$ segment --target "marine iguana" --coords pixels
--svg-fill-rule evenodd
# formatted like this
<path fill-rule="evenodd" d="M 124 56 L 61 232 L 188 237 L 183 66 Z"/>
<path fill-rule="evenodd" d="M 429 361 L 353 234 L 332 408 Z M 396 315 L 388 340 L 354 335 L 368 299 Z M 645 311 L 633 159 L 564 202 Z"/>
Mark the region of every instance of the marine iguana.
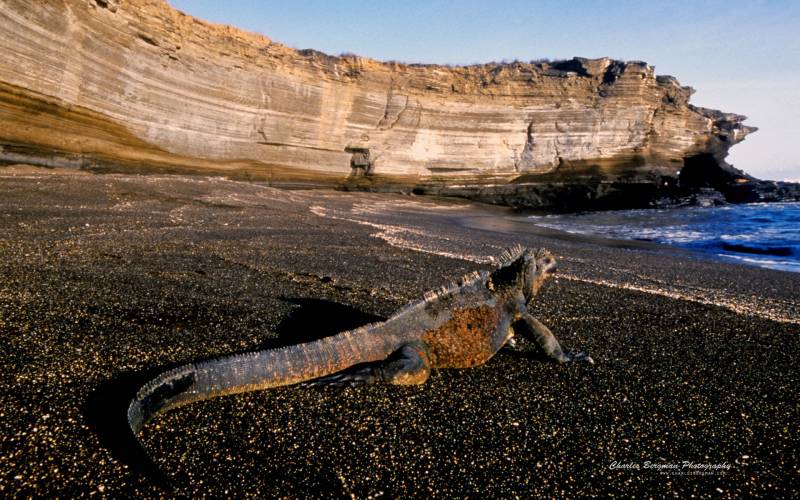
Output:
<path fill-rule="evenodd" d="M 501 257 L 497 269 L 467 274 L 460 281 L 425 294 L 423 299 L 409 304 L 386 320 L 311 342 L 282 348 L 229 356 L 204 362 L 188 364 L 163 373 L 143 386 L 128 407 L 128 423 L 136 436 L 147 422 L 159 413 L 197 401 L 226 395 L 306 382 L 320 386 L 346 386 L 380 382 L 404 385 L 426 382 L 432 368 L 465 368 L 483 364 L 512 339 L 514 322 L 523 324 L 524 335 L 534 340 L 548 356 L 559 363 L 576 362 L 594 363 L 584 352 L 565 352 L 549 329 L 526 310 L 545 280 L 555 271 L 556 263 L 554 256 L 545 249 L 531 250 L 518 245 L 507 250 Z"/>

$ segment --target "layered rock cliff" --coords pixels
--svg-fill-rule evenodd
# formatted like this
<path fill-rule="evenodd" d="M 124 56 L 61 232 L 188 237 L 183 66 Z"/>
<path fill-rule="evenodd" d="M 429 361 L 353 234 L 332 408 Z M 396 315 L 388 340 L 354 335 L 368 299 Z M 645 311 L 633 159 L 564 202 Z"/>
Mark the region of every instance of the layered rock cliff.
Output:
<path fill-rule="evenodd" d="M 656 75 L 648 64 L 607 59 L 477 65 L 464 67 L 383 63 L 355 56 L 333 57 L 312 50 L 296 51 L 258 35 L 201 21 L 174 10 L 164 0 L 0 0 L 0 161 L 99 169 L 210 173 L 282 183 L 327 184 L 358 189 L 386 189 L 451 194 L 522 206 L 572 206 L 648 202 L 680 186 L 679 172 L 687 166 L 684 185 L 700 186 L 714 175 L 743 185 L 753 180 L 724 163 L 727 150 L 755 129 L 742 125 L 743 116 L 690 106 L 691 90 L 670 77 Z"/>

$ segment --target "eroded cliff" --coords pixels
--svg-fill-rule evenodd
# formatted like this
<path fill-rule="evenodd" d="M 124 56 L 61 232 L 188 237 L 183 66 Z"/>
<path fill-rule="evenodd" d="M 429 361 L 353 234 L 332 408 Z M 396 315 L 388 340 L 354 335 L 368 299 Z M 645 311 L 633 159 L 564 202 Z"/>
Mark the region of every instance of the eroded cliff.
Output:
<path fill-rule="evenodd" d="M 690 106 L 691 90 L 670 77 L 656 76 L 648 64 L 607 59 L 477 65 L 462 67 L 384 63 L 358 57 L 334 57 L 313 51 L 295 51 L 259 35 L 201 21 L 174 10 L 163 0 L 0 0 L 0 161 L 100 169 L 212 173 L 284 183 L 329 184 L 358 189 L 395 189 L 458 195 L 521 206 L 577 206 L 620 198 L 650 200 L 679 185 L 678 174 L 688 163 L 694 185 L 702 184 L 708 171 L 731 182 L 747 183 L 750 179 L 723 162 L 729 148 L 755 129 L 742 125 L 744 117 Z"/>

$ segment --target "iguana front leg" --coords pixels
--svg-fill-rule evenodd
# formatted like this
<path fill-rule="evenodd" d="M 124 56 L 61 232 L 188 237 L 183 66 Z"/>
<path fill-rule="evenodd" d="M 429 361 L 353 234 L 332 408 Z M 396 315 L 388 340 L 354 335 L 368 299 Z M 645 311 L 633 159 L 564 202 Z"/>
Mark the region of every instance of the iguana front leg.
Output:
<path fill-rule="evenodd" d="M 387 383 L 399 385 L 407 385 L 422 384 L 428 379 L 430 372 L 430 362 L 426 347 L 423 343 L 414 342 L 405 344 L 385 360 L 371 363 L 311 381 L 306 385 L 315 386 L 347 387 L 377 383 Z"/>
<path fill-rule="evenodd" d="M 594 364 L 592 358 L 582 351 L 572 351 L 564 352 L 559 343 L 553 334 L 548 328 L 529 313 L 524 312 L 521 316 L 530 335 L 542 349 L 546 355 L 560 363 L 575 362 L 582 362 Z"/>

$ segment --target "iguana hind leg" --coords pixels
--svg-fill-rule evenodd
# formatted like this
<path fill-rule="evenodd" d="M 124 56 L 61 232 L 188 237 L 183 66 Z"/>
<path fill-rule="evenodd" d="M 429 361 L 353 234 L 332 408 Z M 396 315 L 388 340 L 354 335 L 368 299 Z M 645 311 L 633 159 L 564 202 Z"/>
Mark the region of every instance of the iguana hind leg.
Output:
<path fill-rule="evenodd" d="M 561 347 L 558 341 L 548 327 L 543 324 L 529 313 L 523 313 L 522 318 L 530 336 L 534 339 L 547 356 L 561 363 L 574 362 L 581 362 L 590 364 L 594 364 L 592 358 L 582 351 L 569 351 L 565 352 Z"/>
<path fill-rule="evenodd" d="M 384 361 L 373 362 L 343 371 L 333 375 L 311 381 L 306 385 L 322 387 L 347 387 L 377 383 L 387 383 L 401 385 L 423 384 L 428 378 L 430 373 L 430 363 L 426 347 L 420 343 L 410 343 L 404 345 Z"/>

